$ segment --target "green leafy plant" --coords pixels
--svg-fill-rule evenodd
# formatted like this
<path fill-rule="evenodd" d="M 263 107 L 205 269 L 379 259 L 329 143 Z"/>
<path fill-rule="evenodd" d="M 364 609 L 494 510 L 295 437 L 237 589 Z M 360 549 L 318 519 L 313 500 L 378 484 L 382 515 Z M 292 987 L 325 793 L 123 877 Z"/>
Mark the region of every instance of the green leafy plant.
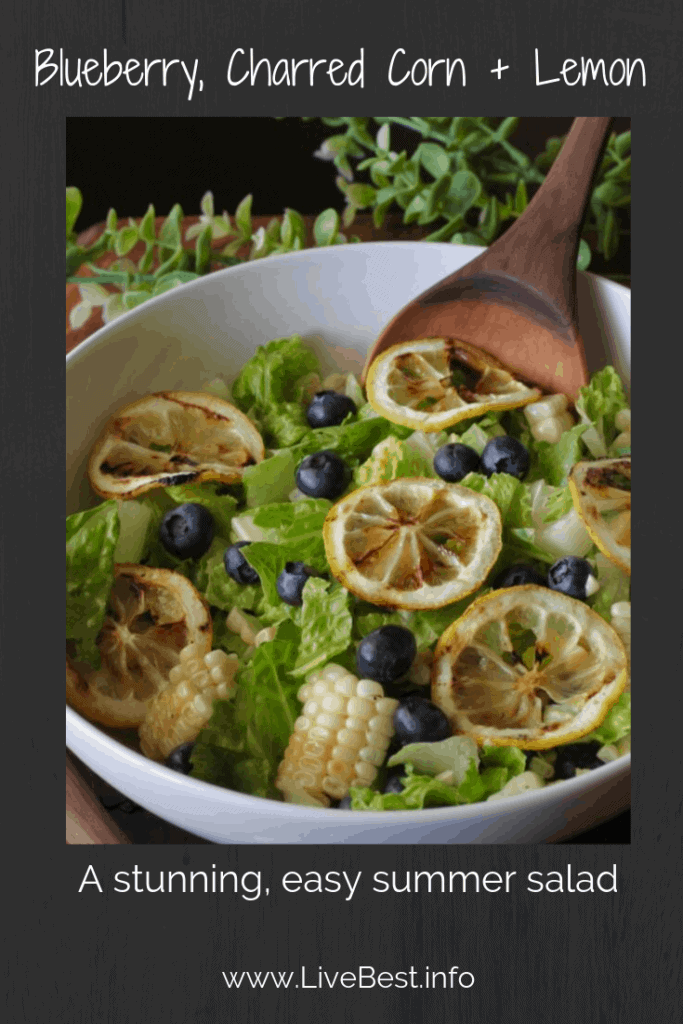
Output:
<path fill-rule="evenodd" d="M 78 245 L 74 227 L 82 206 L 82 196 L 78 188 L 71 187 L 66 190 L 66 250 L 67 282 L 79 284 L 80 300 L 70 311 L 70 326 L 76 330 L 86 322 L 95 308 L 101 307 L 105 324 L 150 298 L 195 279 L 217 268 L 301 249 L 306 246 L 306 226 L 302 215 L 289 207 L 280 218 L 272 218 L 266 226 L 254 230 L 251 211 L 252 195 L 245 196 L 232 217 L 225 211 L 216 216 L 212 192 L 208 192 L 202 197 L 200 220 L 183 231 L 183 210 L 176 203 L 157 231 L 155 209 L 152 204 L 139 222 L 130 218 L 122 225 L 115 210 L 110 209 L 103 232 L 91 246 Z M 337 210 L 327 209 L 317 217 L 313 229 L 315 245 L 326 246 L 354 241 L 340 232 L 341 220 Z M 105 270 L 93 262 L 109 252 L 117 258 Z M 139 243 L 145 246 L 135 262 L 130 255 Z M 82 265 L 89 269 L 93 277 L 75 276 Z M 225 241 L 223 248 L 216 244 Z"/>
<path fill-rule="evenodd" d="M 336 181 L 344 200 L 343 214 L 330 207 L 318 215 L 313 226 L 313 242 L 317 247 L 359 241 L 341 232 L 351 227 L 359 211 L 370 210 L 374 225 L 381 227 L 392 210 L 400 211 L 404 225 L 434 226 L 425 240 L 482 245 L 491 244 L 524 210 L 562 148 L 563 138 L 548 138 L 544 151 L 532 160 L 510 142 L 520 118 L 324 117 L 321 122 L 340 130 L 325 139 L 314 155 L 332 162 L 339 173 Z M 198 222 L 183 231 L 183 210 L 177 203 L 158 228 L 153 204 L 141 219 L 120 222 L 115 209 L 109 211 L 103 232 L 91 246 L 80 245 L 74 228 L 83 204 L 79 188 L 66 189 L 66 281 L 79 284 L 80 300 L 70 312 L 70 327 L 81 327 L 98 307 L 106 323 L 150 298 L 218 268 L 304 248 L 307 243 L 306 225 L 300 213 L 290 208 L 255 231 L 253 223 L 251 194 L 242 199 L 233 216 L 215 213 L 212 192 L 204 193 Z M 610 137 L 593 188 L 578 254 L 578 269 L 587 269 L 596 252 L 607 262 L 617 254 L 622 237 L 629 233 L 623 222 L 623 213 L 630 204 L 630 131 Z M 414 133 L 415 145 L 396 153 L 391 147 L 392 130 Z M 108 253 L 115 258 L 105 270 L 95 262 Z M 75 276 L 85 266 L 93 276 Z"/>
<path fill-rule="evenodd" d="M 510 142 L 520 118 L 455 117 L 451 118 L 417 117 L 322 117 L 323 124 L 342 130 L 326 139 L 315 155 L 333 162 L 339 173 L 336 184 L 347 200 L 342 223 L 349 228 L 359 210 L 371 210 L 374 224 L 380 228 L 390 210 L 401 209 L 403 224 L 435 225 L 425 240 L 487 245 L 499 236 L 508 224 L 524 212 L 535 189 L 541 184 L 563 145 L 564 138 L 548 138 L 544 151 L 532 160 Z M 609 261 L 618 251 L 621 236 L 629 232 L 623 226 L 619 211 L 630 205 L 630 131 L 609 138 L 593 189 L 579 253 L 579 269 L 587 269 L 594 251 Z M 398 128 L 414 133 L 416 145 L 396 153 L 391 146 L 392 130 Z M 357 181 L 358 174 L 364 174 L 368 181 Z"/>

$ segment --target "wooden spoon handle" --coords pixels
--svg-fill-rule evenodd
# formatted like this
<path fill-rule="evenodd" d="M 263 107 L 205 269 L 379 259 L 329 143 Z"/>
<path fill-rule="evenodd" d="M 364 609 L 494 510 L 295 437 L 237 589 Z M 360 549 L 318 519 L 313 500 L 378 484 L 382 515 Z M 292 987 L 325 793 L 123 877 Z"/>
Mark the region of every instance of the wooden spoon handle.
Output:
<path fill-rule="evenodd" d="M 530 284 L 551 299 L 571 323 L 575 317 L 575 267 L 581 229 L 597 165 L 613 118 L 605 117 L 577 117 L 574 122 L 558 156 L 544 181 L 522 216 L 484 253 L 456 275 L 453 279 L 473 276 L 478 272 L 501 273 Z"/>
<path fill-rule="evenodd" d="M 73 761 L 67 752 L 66 763 L 66 843 L 70 845 L 94 845 L 125 844 L 130 842 L 99 803 L 90 789 L 82 779 Z"/>

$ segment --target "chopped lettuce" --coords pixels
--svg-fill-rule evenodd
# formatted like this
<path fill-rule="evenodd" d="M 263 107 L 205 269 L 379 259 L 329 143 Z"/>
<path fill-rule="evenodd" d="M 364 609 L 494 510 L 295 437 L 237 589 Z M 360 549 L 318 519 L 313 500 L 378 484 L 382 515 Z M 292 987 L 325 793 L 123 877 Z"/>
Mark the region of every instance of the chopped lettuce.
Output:
<path fill-rule="evenodd" d="M 215 551 L 206 558 L 206 585 L 202 592 L 209 604 L 228 612 L 233 608 L 251 611 L 255 610 L 262 598 L 262 588 L 258 585 L 241 585 L 231 578 L 226 572 L 223 559 L 224 548 Z"/>
<path fill-rule="evenodd" d="M 358 467 L 354 475 L 355 483 L 358 486 L 388 482 L 401 477 L 436 477 L 431 460 L 424 454 L 404 441 L 390 435 L 375 446 L 369 458 Z"/>
<path fill-rule="evenodd" d="M 300 399 L 298 384 L 301 378 L 318 369 L 318 360 L 312 351 L 305 347 L 300 336 L 294 335 L 288 338 L 276 339 L 258 348 L 256 353 L 245 365 L 232 387 L 232 398 L 236 405 L 258 423 L 267 444 L 277 448 L 287 447 L 297 443 L 310 430 L 305 418 L 305 411 Z"/>
<path fill-rule="evenodd" d="M 414 763 L 406 762 L 406 775 L 402 792 L 386 794 L 377 792 L 369 788 L 352 788 L 350 792 L 352 810 L 405 810 L 439 806 L 458 805 L 479 802 L 500 791 L 510 779 L 524 771 L 525 755 L 514 748 L 506 748 L 512 752 L 499 755 L 496 748 L 483 748 L 479 753 L 482 765 L 478 768 L 476 757 L 471 757 L 466 770 L 462 771 L 462 765 L 458 763 L 454 785 L 423 770 L 419 774 Z M 422 764 L 426 766 L 428 755 L 420 753 Z M 431 746 L 442 746 L 447 740 Z M 421 748 L 431 744 L 419 744 Z M 389 763 L 395 762 L 396 754 Z M 437 757 L 435 764 L 440 762 Z"/>
<path fill-rule="evenodd" d="M 461 482 L 463 486 L 483 494 L 493 500 L 500 510 L 503 527 L 517 528 L 531 526 L 531 509 L 527 485 L 515 477 L 505 473 L 496 473 L 489 477 L 479 473 L 469 473 Z"/>
<path fill-rule="evenodd" d="M 416 772 L 435 776 L 447 771 L 452 773 L 453 783 L 460 784 L 464 779 L 472 761 L 479 764 L 479 755 L 476 743 L 468 736 L 451 736 L 444 740 L 433 742 L 420 742 L 407 744 L 389 758 L 386 765 L 390 767 L 410 763 Z"/>
<path fill-rule="evenodd" d="M 309 498 L 294 503 L 288 502 L 263 506 L 255 509 L 251 513 L 254 525 L 263 532 L 264 538 L 273 543 L 295 544 L 306 550 L 309 544 L 314 544 L 317 540 L 322 544 L 322 526 L 332 503 L 326 499 Z"/>
<path fill-rule="evenodd" d="M 301 682 L 290 677 L 289 670 L 295 659 L 300 637 L 299 629 L 290 621 L 280 624 L 275 640 L 263 643 L 255 649 L 249 662 L 239 673 L 237 691 L 232 701 L 215 701 L 211 720 L 198 736 L 192 755 L 193 777 L 258 796 L 278 798 L 279 794 L 274 787 L 274 779 L 300 710 L 296 694 Z"/>
<path fill-rule="evenodd" d="M 331 585 L 324 580 L 311 577 L 304 586 L 300 624 L 301 630 L 301 640 L 296 660 L 290 672 L 294 676 L 300 677 L 331 660 L 337 655 L 345 652 L 351 643 L 353 623 L 351 611 L 351 594 L 335 582 Z"/>
<path fill-rule="evenodd" d="M 600 726 L 576 742 L 598 742 L 602 745 L 613 745 L 631 733 L 631 697 L 630 692 L 624 692 L 610 710 Z"/>
<path fill-rule="evenodd" d="M 226 538 L 230 536 L 231 521 L 237 507 L 237 500 L 233 495 L 226 493 L 224 485 L 214 482 L 204 482 L 197 484 L 182 484 L 164 488 L 165 492 L 172 500 L 175 505 L 190 503 L 202 505 L 210 512 L 213 518 L 215 535 L 220 535 Z"/>
<path fill-rule="evenodd" d="M 243 474 L 243 482 L 245 490 L 247 507 L 254 508 L 262 505 L 285 502 L 296 485 L 295 476 L 298 465 L 298 461 L 291 449 L 285 449 L 274 452 L 272 456 L 254 465 L 247 467 Z"/>
<path fill-rule="evenodd" d="M 564 432 L 556 443 L 544 442 L 534 442 L 541 476 L 549 483 L 555 486 L 565 486 L 571 469 L 583 456 L 584 449 L 582 439 L 586 433 L 587 427 L 585 423 L 580 423 Z"/>
<path fill-rule="evenodd" d="M 114 580 L 115 551 L 119 537 L 119 520 L 116 500 L 103 503 L 94 508 L 68 516 L 66 520 L 66 638 L 77 642 L 78 656 L 96 667 L 100 666 L 100 656 L 95 642 L 105 617 L 108 599 Z"/>
<path fill-rule="evenodd" d="M 628 407 L 621 380 L 613 367 L 606 367 L 593 374 L 588 385 L 581 389 L 576 404 L 576 410 L 586 428 L 583 438 L 583 442 L 593 458 L 602 458 L 607 456 L 608 450 L 619 433 L 615 423 L 616 413 Z"/>
<path fill-rule="evenodd" d="M 596 572 L 600 588 L 593 597 L 589 599 L 589 603 L 596 612 L 609 622 L 611 618 L 610 608 L 614 603 L 628 601 L 630 600 L 630 576 L 599 552 L 595 557 Z"/>

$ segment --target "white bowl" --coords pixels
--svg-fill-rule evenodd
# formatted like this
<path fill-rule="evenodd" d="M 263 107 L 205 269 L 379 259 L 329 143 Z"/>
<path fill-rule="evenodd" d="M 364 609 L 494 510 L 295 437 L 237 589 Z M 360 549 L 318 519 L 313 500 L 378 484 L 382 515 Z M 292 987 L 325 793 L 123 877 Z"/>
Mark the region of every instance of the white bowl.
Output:
<path fill-rule="evenodd" d="M 392 316 L 413 297 L 475 257 L 479 248 L 435 243 L 385 242 L 312 249 L 237 266 L 205 277 L 148 302 L 98 331 L 67 357 L 67 514 L 85 506 L 90 494 L 85 473 L 88 451 L 105 421 L 120 406 L 151 391 L 171 389 L 197 390 L 219 373 L 231 380 L 260 343 L 297 332 L 309 340 L 330 372 L 337 367 L 359 370 L 369 345 Z M 67 746 L 100 777 L 158 816 L 197 835 L 219 843 L 531 843 L 563 838 L 607 819 L 630 805 L 630 755 L 564 783 L 508 799 L 459 807 L 397 812 L 360 812 L 314 809 L 248 796 L 183 776 L 144 758 L 66 708 Z M 630 372 L 630 293 L 626 288 L 592 275 L 579 275 L 579 315 L 590 369 L 612 362 L 628 384 Z"/>

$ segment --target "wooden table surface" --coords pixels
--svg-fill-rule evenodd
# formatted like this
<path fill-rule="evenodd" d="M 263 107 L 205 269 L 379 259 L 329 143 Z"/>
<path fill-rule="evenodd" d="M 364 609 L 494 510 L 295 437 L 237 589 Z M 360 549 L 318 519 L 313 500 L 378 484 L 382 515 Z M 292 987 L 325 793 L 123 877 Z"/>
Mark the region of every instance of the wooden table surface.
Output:
<path fill-rule="evenodd" d="M 66 843 L 70 845 L 101 844 L 207 844 L 204 840 L 173 826 L 133 803 L 101 779 L 67 750 L 66 761 Z M 359 215 L 349 233 L 359 236 L 362 242 L 393 239 L 418 240 L 428 232 L 425 228 L 402 226 L 399 215 L 389 218 L 382 229 L 375 228 L 369 215 Z M 72 330 L 69 323 L 69 312 L 79 300 L 78 285 L 66 284 L 66 352 L 70 351 L 103 325 L 100 313 L 97 309 L 81 328 Z M 614 821 L 585 833 L 575 842 L 608 842 L 621 843 L 630 841 L 630 814 L 626 812 Z M 105 226 L 100 223 L 79 235 L 79 243 L 90 246 Z M 254 217 L 254 230 L 266 225 L 272 217 Z M 312 234 L 313 216 L 304 217 L 309 234 L 309 244 L 313 244 Z M 198 221 L 199 217 L 186 217 L 183 222 L 184 229 Z M 97 261 L 100 266 L 108 266 L 114 259 L 109 256 Z M 130 256 L 134 259 L 139 255 L 134 249 Z M 85 270 L 81 276 L 91 276 Z"/>

